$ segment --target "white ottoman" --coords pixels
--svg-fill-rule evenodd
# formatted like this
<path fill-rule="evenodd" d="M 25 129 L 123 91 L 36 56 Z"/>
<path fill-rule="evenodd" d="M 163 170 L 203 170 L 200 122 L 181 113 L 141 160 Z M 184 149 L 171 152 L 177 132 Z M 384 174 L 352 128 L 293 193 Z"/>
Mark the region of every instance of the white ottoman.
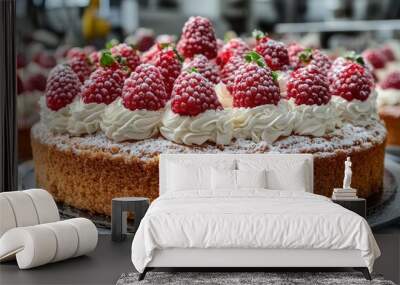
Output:
<path fill-rule="evenodd" d="M 16 257 L 17 262 L 20 269 L 27 269 L 54 262 L 86 254 L 95 249 L 98 239 L 98 235 L 96 227 L 90 220 L 83 218 L 76 218 L 68 220 L 26 227 L 18 227 L 7 231 L 0 239 L 0 261 L 8 260 Z"/>

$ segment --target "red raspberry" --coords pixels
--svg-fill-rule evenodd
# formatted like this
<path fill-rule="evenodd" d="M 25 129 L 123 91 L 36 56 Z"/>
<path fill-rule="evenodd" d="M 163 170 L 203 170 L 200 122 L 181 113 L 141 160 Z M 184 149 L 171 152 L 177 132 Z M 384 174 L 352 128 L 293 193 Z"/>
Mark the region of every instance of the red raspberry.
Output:
<path fill-rule="evenodd" d="M 29 76 L 24 85 L 25 89 L 26 90 L 31 91 L 35 91 L 35 90 L 39 91 L 44 92 L 46 88 L 46 84 L 47 80 L 46 76 L 40 73 L 38 73 L 30 76 Z"/>
<path fill-rule="evenodd" d="M 173 49 L 168 46 L 164 46 L 157 54 L 154 59 L 154 65 L 158 67 L 162 75 L 168 97 L 170 98 L 175 80 L 179 75 L 181 71 L 182 65 L 182 59 L 175 49 Z"/>
<path fill-rule="evenodd" d="M 185 71 L 180 74 L 175 83 L 172 95 L 171 107 L 173 112 L 181 115 L 190 116 L 195 116 L 207 110 L 220 110 L 222 107 L 218 99 L 213 86 L 208 80 L 199 73 L 195 71 Z"/>
<path fill-rule="evenodd" d="M 134 49 L 130 46 L 124 43 L 113 46 L 110 50 L 112 55 L 119 61 L 124 65 L 125 65 L 130 68 L 131 71 L 134 71 L 139 64 L 140 66 L 140 58 L 138 54 L 135 49 Z"/>
<path fill-rule="evenodd" d="M 69 49 L 67 53 L 67 59 L 71 59 L 75 58 L 86 59 L 88 55 L 85 51 L 85 50 L 79 47 L 74 47 L 70 49 Z"/>
<path fill-rule="evenodd" d="M 279 87 L 274 74 L 271 71 L 265 64 L 261 56 L 255 52 L 249 52 L 245 58 L 247 63 L 241 66 L 236 74 L 233 86 L 232 97 L 233 95 L 233 107 L 241 107 L 250 108 L 262 105 L 269 104 L 277 105 L 280 99 L 280 94 Z"/>
<path fill-rule="evenodd" d="M 19 75 L 17 73 L 17 95 L 19 95 L 23 93 L 24 91 L 24 85 Z"/>
<path fill-rule="evenodd" d="M 396 57 L 392 49 L 389 45 L 384 45 L 380 50 L 381 53 L 385 58 L 387 62 L 395 61 L 396 59 Z"/>
<path fill-rule="evenodd" d="M 298 65 L 299 57 L 299 53 L 305 50 L 305 48 L 304 47 L 297 43 L 290 43 L 287 47 L 289 59 L 290 65 L 294 68 Z"/>
<path fill-rule="evenodd" d="M 297 62 L 297 64 L 293 66 L 295 69 L 306 66 L 306 65 L 311 64 L 316 65 L 320 70 L 326 74 L 328 74 L 329 71 L 332 64 L 332 63 L 329 57 L 325 54 L 320 51 L 321 50 L 308 48 L 301 51 L 303 52 L 298 53 Z"/>
<path fill-rule="evenodd" d="M 101 53 L 102 52 L 94 51 L 89 54 L 89 60 L 92 65 L 97 67 L 99 66 L 100 56 L 101 58 Z"/>
<path fill-rule="evenodd" d="M 54 56 L 47 52 L 39 52 L 33 57 L 33 61 L 35 62 L 42 67 L 47 69 L 52 68 L 57 64 L 56 60 Z"/>
<path fill-rule="evenodd" d="M 216 60 L 217 64 L 222 68 L 228 61 L 231 56 L 244 56 L 245 54 L 246 53 L 250 51 L 249 47 L 242 39 L 238 38 L 234 38 L 230 40 L 218 51 L 218 54 Z"/>
<path fill-rule="evenodd" d="M 400 71 L 393 71 L 385 78 L 381 84 L 382 89 L 387 89 L 391 88 L 396 89 L 400 89 Z"/>
<path fill-rule="evenodd" d="M 281 42 L 275 41 L 265 36 L 261 33 L 255 32 L 257 39 L 257 43 L 255 49 L 256 52 L 263 56 L 266 63 L 272 70 L 286 70 L 289 64 L 289 57 L 287 49 L 285 45 Z"/>
<path fill-rule="evenodd" d="M 362 53 L 363 58 L 367 61 L 376 69 L 384 68 L 385 66 L 386 61 L 385 57 L 378 51 L 369 49 L 371 50 L 367 50 Z"/>
<path fill-rule="evenodd" d="M 23 68 L 27 66 L 27 62 L 26 58 L 24 54 L 18 53 L 16 59 L 17 70 L 18 69 Z"/>
<path fill-rule="evenodd" d="M 82 97 L 84 103 L 104 103 L 108 105 L 114 101 L 117 97 L 121 96 L 123 84 L 126 77 L 127 73 L 122 70 L 121 67 L 111 55 L 110 52 L 103 52 L 100 61 L 100 67 L 95 70 L 85 82 L 82 89 Z"/>
<path fill-rule="evenodd" d="M 69 64 L 73 70 L 78 76 L 81 82 L 84 83 L 84 82 L 90 75 L 92 71 L 92 67 L 89 62 L 88 58 L 86 56 L 84 57 L 78 57 L 72 58 L 67 61 L 67 64 Z"/>
<path fill-rule="evenodd" d="M 363 101 L 367 99 L 373 87 L 374 80 L 372 75 L 368 69 L 364 66 L 359 63 L 350 60 L 346 60 L 344 64 L 345 65 L 341 65 L 330 73 L 330 91 L 332 95 L 340 96 L 349 101 L 356 99 Z"/>
<path fill-rule="evenodd" d="M 123 105 L 128 109 L 133 111 L 142 109 L 154 111 L 158 110 L 164 107 L 165 103 L 168 99 L 163 80 L 163 78 L 158 68 L 149 64 L 142 64 L 137 67 L 135 71 L 131 73 L 130 77 L 126 79 L 122 91 L 122 95 Z"/>
<path fill-rule="evenodd" d="M 232 56 L 225 65 L 222 69 L 220 74 L 221 78 L 221 80 L 226 86 L 229 92 L 232 94 L 234 81 L 236 72 L 238 71 L 241 66 L 245 64 L 244 58 L 236 56 Z"/>
<path fill-rule="evenodd" d="M 198 16 L 194 17 L 190 17 L 188 21 L 184 25 L 181 38 L 178 43 L 177 47 L 180 53 L 186 58 L 191 58 L 197 54 L 201 54 L 205 55 L 209 59 L 214 59 L 217 55 L 217 43 L 214 30 L 212 24 L 209 19 Z"/>
<path fill-rule="evenodd" d="M 159 44 L 154 44 L 151 48 L 142 54 L 141 61 L 144 63 L 149 63 L 153 64 L 155 58 L 160 51 L 160 49 Z"/>
<path fill-rule="evenodd" d="M 45 94 L 46 98 L 46 104 L 51 110 L 56 111 L 66 106 L 72 102 L 76 96 L 80 95 L 81 87 L 81 83 L 77 75 L 73 71 L 69 65 L 64 64 L 60 64 L 53 68 L 50 73 L 47 82 Z"/>
<path fill-rule="evenodd" d="M 190 61 L 186 64 L 186 67 L 190 69 L 190 68 L 194 68 L 202 75 L 213 84 L 217 84 L 220 80 L 219 70 L 217 65 L 216 65 L 210 61 L 203 55 L 199 54 L 200 55 L 197 55 Z"/>
<path fill-rule="evenodd" d="M 296 104 L 299 105 L 303 104 L 308 105 L 321 105 L 326 104 L 330 101 L 331 97 L 329 90 L 329 82 L 327 77 L 316 65 L 310 64 L 305 67 L 300 68 L 292 72 L 290 76 L 289 80 L 287 84 L 287 96 L 290 98 L 294 98 Z"/>

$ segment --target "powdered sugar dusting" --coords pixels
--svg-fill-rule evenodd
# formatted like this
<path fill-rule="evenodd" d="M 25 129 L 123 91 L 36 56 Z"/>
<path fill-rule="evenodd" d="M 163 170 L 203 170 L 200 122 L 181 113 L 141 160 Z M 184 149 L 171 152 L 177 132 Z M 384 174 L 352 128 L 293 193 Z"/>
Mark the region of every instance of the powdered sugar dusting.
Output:
<path fill-rule="evenodd" d="M 69 150 L 78 154 L 83 151 L 90 150 L 102 151 L 113 156 L 123 156 L 126 158 L 136 157 L 144 160 L 152 159 L 161 153 L 271 153 L 311 153 L 318 157 L 323 156 L 331 156 L 338 152 L 347 152 L 360 150 L 369 148 L 376 144 L 383 142 L 386 137 L 386 129 L 383 124 L 379 122 L 375 122 L 365 127 L 360 127 L 350 124 L 346 124 L 335 132 L 335 135 L 322 137 L 315 137 L 292 135 L 278 140 L 271 144 L 264 142 L 257 143 L 250 140 L 238 139 L 228 146 L 217 146 L 213 144 L 206 144 L 202 146 L 188 146 L 176 144 L 161 137 L 138 141 L 116 143 L 109 139 L 101 132 L 91 135 L 87 135 L 79 137 L 74 137 L 67 134 L 53 134 L 44 124 L 39 122 L 32 129 L 32 136 L 42 143 L 56 146 L 60 150 Z"/>

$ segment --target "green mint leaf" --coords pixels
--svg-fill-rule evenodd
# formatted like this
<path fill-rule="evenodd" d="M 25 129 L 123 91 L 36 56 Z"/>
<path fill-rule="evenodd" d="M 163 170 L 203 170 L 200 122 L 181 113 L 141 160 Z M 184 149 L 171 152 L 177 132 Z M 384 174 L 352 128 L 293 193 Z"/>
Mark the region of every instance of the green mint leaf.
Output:
<path fill-rule="evenodd" d="M 252 35 L 256 40 L 260 40 L 262 38 L 266 36 L 262 31 L 258 30 L 254 30 L 252 33 Z"/>
<path fill-rule="evenodd" d="M 277 81 L 279 76 L 279 73 L 275 71 L 271 71 L 271 74 L 274 81 Z"/>
<path fill-rule="evenodd" d="M 175 47 L 174 46 L 173 50 L 178 60 L 181 64 L 184 62 L 184 57 L 179 53 Z"/>
<path fill-rule="evenodd" d="M 104 67 L 110 66 L 116 62 L 116 61 L 109 51 L 107 50 L 101 52 L 100 62 L 101 66 L 106 66 Z"/>
<path fill-rule="evenodd" d="M 106 49 L 110 49 L 115 46 L 119 44 L 119 41 L 117 39 L 113 39 L 109 41 L 106 43 Z"/>

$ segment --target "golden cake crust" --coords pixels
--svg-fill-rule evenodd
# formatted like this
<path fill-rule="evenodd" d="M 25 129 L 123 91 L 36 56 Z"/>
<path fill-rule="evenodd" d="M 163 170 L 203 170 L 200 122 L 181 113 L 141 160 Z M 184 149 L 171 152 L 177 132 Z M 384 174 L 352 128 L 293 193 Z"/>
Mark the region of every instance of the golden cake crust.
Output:
<path fill-rule="evenodd" d="M 335 137 L 316 138 L 297 136 L 292 136 L 279 140 L 271 145 L 243 140 L 238 140 L 231 146 L 223 148 L 212 145 L 206 145 L 202 147 L 193 147 L 178 145 L 161 138 L 156 138 L 143 141 L 122 143 L 115 143 L 109 140 L 101 133 L 82 137 L 71 137 L 67 135 L 54 135 L 41 123 L 35 125 L 32 130 L 32 147 L 38 186 L 50 191 L 57 201 L 63 202 L 74 207 L 95 213 L 111 215 L 111 198 L 125 196 L 141 196 L 148 197 L 152 200 L 158 196 L 158 153 L 183 153 L 187 152 L 204 153 L 266 153 L 270 152 L 291 153 L 312 153 L 314 157 L 314 193 L 330 196 L 334 187 L 341 187 L 343 179 L 344 167 L 344 160 L 350 155 L 353 165 L 352 187 L 359 189 L 358 196 L 367 197 L 382 190 L 384 166 L 384 155 L 386 131 L 383 125 L 377 122 L 374 126 L 365 127 L 344 126 Z"/>
<path fill-rule="evenodd" d="M 392 106 L 388 105 L 387 106 L 383 106 L 379 108 L 379 114 L 381 118 L 385 122 L 388 133 L 387 137 L 387 141 L 388 145 L 393 145 L 400 146 L 400 105 L 396 105 Z"/>

